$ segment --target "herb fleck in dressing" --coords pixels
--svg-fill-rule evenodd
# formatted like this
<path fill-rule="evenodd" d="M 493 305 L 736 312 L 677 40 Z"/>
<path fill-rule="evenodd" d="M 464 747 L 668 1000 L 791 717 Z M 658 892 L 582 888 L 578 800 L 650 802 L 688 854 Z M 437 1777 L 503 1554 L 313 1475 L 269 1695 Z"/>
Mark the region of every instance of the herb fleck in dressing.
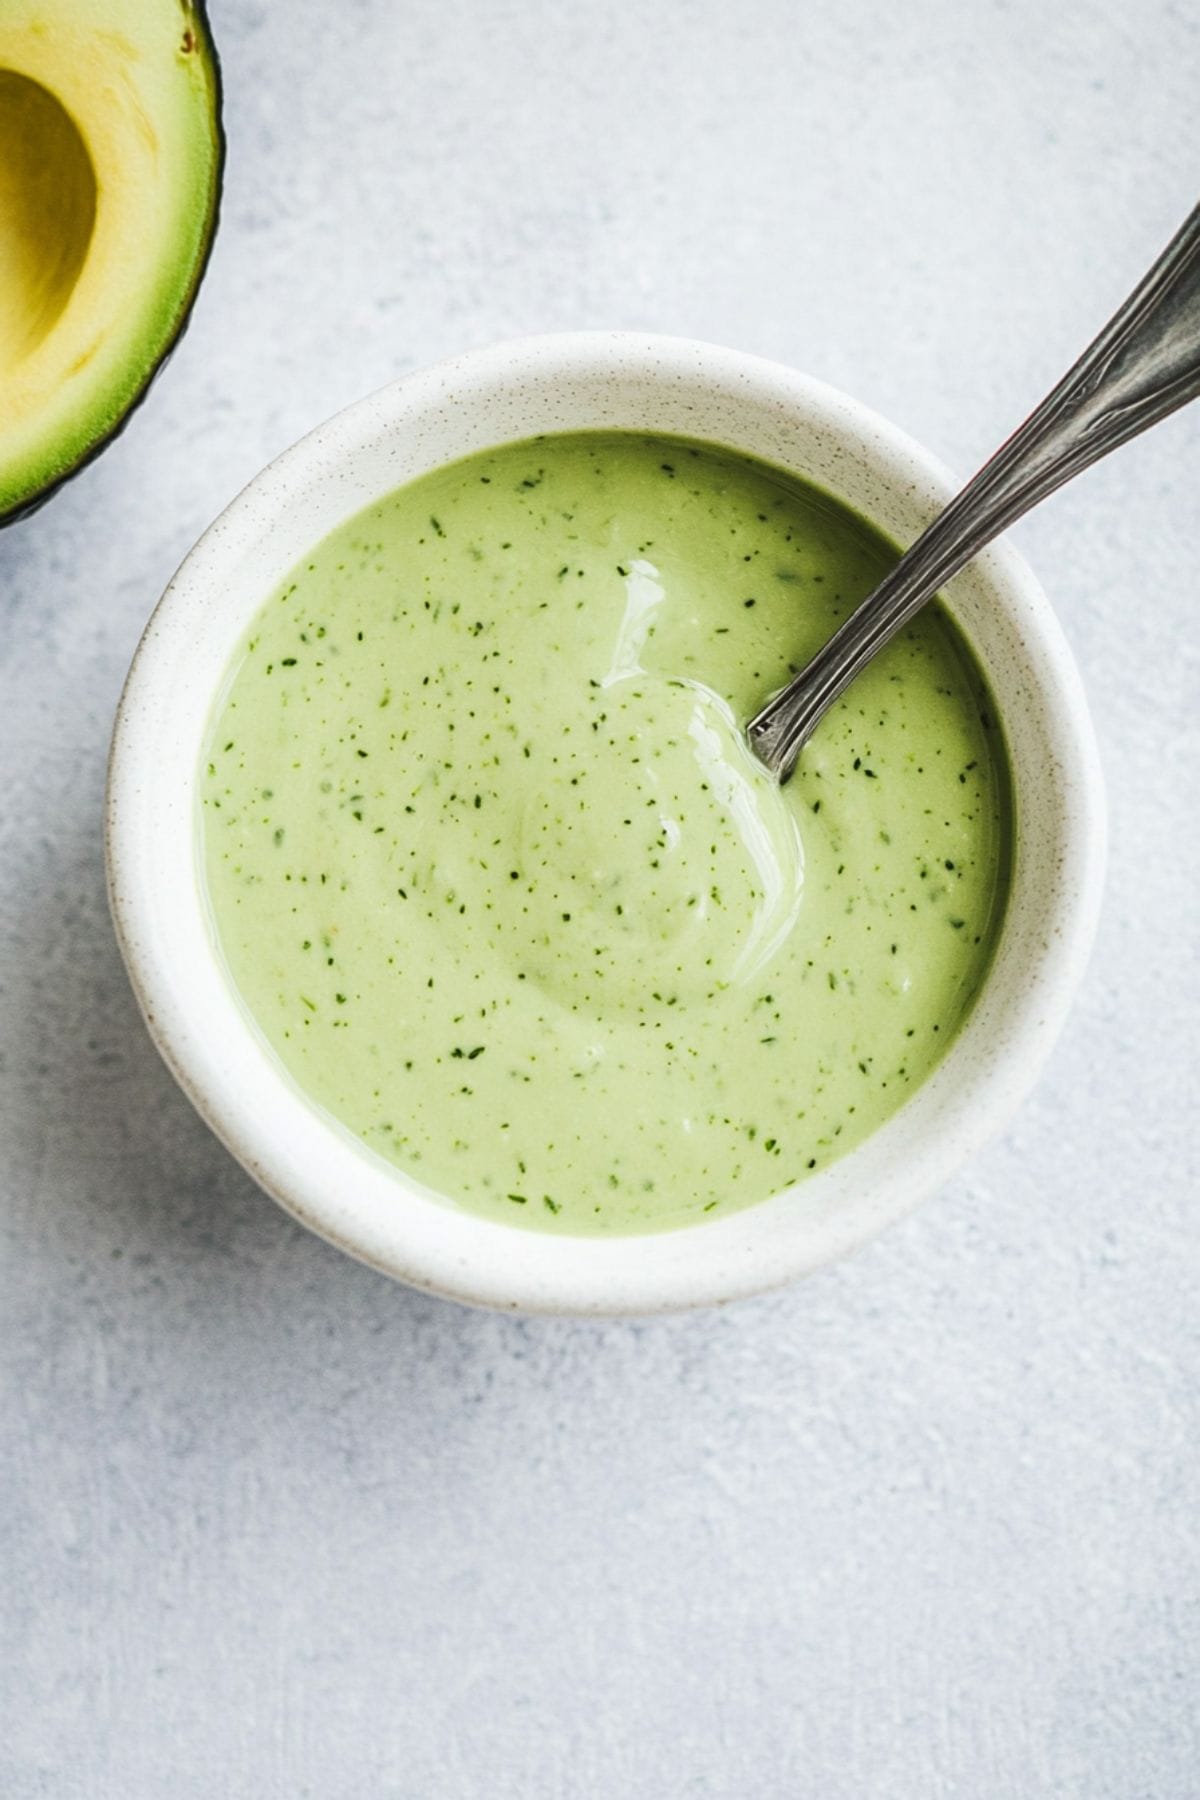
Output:
<path fill-rule="evenodd" d="M 883 538 L 837 502 L 772 468 L 716 447 L 626 433 L 548 436 L 473 457 L 413 482 L 330 535 L 266 603 L 244 645 L 210 739 L 203 779 L 203 858 L 218 937 L 235 985 L 280 1060 L 313 1099 L 433 1192 L 504 1221 L 568 1232 L 636 1232 L 690 1223 L 762 1200 L 830 1162 L 888 1119 L 942 1057 L 984 977 L 1003 910 L 1013 823 L 1004 750 L 985 689 L 964 643 L 940 607 L 931 607 L 871 666 L 828 717 L 782 791 L 748 753 L 740 724 L 817 649 L 895 557 Z"/>

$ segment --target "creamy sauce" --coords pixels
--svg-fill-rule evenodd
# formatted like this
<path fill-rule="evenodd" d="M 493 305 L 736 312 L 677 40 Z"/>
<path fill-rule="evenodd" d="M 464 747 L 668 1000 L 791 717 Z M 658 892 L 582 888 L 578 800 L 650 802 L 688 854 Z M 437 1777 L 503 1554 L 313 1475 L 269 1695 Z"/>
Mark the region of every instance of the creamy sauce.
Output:
<path fill-rule="evenodd" d="M 1003 910 L 1013 826 L 1003 742 L 971 655 L 942 609 L 932 606 L 865 673 L 824 722 L 783 790 L 747 751 L 741 724 L 875 584 L 896 553 L 863 520 L 790 476 L 731 452 L 674 439 L 592 433 L 539 439 L 470 458 L 409 485 L 330 535 L 265 604 L 239 657 L 212 732 L 203 779 L 203 859 L 216 931 L 234 983 L 268 1043 L 309 1097 L 435 1193 L 511 1223 L 575 1232 L 631 1232 L 697 1221 L 763 1199 L 829 1163 L 890 1117 L 942 1057 L 984 977 Z"/>

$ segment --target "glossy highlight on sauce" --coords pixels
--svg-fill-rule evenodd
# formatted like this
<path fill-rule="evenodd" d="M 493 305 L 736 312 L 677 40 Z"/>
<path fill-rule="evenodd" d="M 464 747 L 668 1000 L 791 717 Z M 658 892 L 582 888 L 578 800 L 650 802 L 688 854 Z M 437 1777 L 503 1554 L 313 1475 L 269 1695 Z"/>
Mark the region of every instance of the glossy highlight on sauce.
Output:
<path fill-rule="evenodd" d="M 717 446 L 635 433 L 548 436 L 472 456 L 411 483 L 333 532 L 266 601 L 242 648 L 216 715 L 202 770 L 202 860 L 216 936 L 233 982 L 267 1043 L 309 1097 L 434 1194 L 508 1223 L 579 1233 L 631 1233 L 702 1221 L 774 1195 L 845 1152 L 891 1116 L 943 1056 L 984 978 L 1003 914 L 1014 827 L 1003 737 L 967 645 L 935 604 L 879 657 L 825 720 L 782 790 L 745 747 L 743 721 L 813 653 L 896 557 L 893 548 L 850 510 L 786 473 Z"/>

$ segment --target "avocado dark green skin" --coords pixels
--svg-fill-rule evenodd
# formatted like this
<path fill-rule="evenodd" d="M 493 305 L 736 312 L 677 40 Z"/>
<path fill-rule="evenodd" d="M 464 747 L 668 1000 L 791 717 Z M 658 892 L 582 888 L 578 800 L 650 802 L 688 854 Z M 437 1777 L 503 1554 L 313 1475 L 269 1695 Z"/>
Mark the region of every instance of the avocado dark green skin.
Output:
<path fill-rule="evenodd" d="M 182 9 L 197 39 L 198 48 L 205 54 L 212 73 L 213 97 L 212 127 L 215 150 L 214 191 L 207 233 L 174 329 L 157 360 L 148 369 L 140 387 L 112 428 L 80 454 L 74 463 L 47 482 L 43 487 L 0 515 L 0 529 L 26 519 L 47 503 L 63 486 L 91 464 L 124 430 L 142 405 L 153 384 L 179 344 L 191 320 L 199 289 L 212 253 L 220 215 L 227 144 L 223 123 L 223 75 L 208 16 L 208 0 L 182 0 Z"/>

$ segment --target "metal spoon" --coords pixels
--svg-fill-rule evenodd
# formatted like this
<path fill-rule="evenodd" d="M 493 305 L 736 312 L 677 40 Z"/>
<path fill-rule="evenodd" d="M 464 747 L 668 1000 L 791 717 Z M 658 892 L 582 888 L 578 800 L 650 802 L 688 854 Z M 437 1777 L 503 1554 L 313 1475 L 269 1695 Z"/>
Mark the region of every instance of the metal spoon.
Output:
<path fill-rule="evenodd" d="M 800 751 L 825 713 L 867 664 L 939 589 L 992 539 L 1052 491 L 1128 440 L 1200 394 L 1200 205 L 1113 318 L 1046 399 L 913 544 L 875 590 L 836 631 L 809 664 L 762 708 L 747 728 L 750 746 L 781 783 L 790 777 Z"/>

